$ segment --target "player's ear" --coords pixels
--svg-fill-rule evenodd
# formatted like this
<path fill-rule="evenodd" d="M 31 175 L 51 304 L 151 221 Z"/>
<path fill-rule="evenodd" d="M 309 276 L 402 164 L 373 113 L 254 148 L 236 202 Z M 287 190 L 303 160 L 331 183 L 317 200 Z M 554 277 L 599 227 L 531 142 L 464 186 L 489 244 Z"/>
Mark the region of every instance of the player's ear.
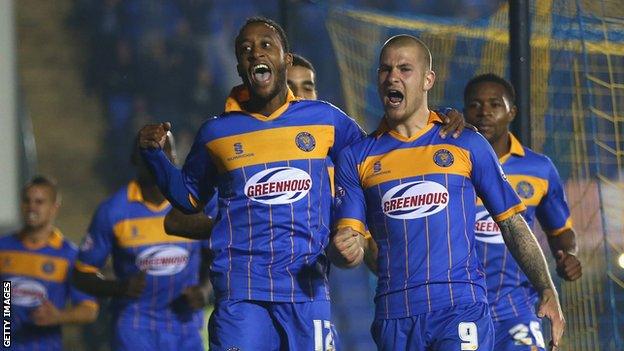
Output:
<path fill-rule="evenodd" d="M 424 80 L 423 83 L 423 90 L 426 91 L 430 90 L 433 86 L 436 78 L 436 76 L 435 72 L 431 70 L 427 70 L 425 74 Z"/>
<path fill-rule="evenodd" d="M 287 67 L 291 67 L 293 62 L 293 57 L 292 53 L 286 53 L 285 56 L 285 60 Z"/>

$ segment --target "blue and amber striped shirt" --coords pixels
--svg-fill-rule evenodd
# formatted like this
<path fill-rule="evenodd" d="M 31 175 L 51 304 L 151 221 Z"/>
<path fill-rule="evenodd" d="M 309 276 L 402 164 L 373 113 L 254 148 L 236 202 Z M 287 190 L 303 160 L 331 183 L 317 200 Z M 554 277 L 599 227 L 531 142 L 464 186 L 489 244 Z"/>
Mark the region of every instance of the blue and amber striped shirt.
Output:
<path fill-rule="evenodd" d="M 521 145 L 522 144 L 511 134 L 511 151 L 500 159 L 503 169 L 516 192 L 527 208 L 524 216 L 528 224 L 532 228 L 536 217 L 544 230 L 555 236 L 572 227 L 569 209 L 566 202 L 564 191 L 557 170 L 549 158 Z M 477 199 L 477 209 L 475 227 L 477 242 L 477 250 L 486 275 L 489 301 L 494 321 L 501 321 L 527 313 L 534 314 L 534 307 L 537 300 L 537 294 L 505 245 L 499 229 L 480 199 Z"/>
<path fill-rule="evenodd" d="M 30 314 L 45 300 L 49 300 L 57 309 L 64 309 L 68 300 L 74 305 L 85 303 L 97 309 L 97 304 L 94 298 L 80 291 L 70 284 L 70 277 L 78 252 L 76 246 L 64 238 L 59 230 L 55 229 L 47 242 L 39 247 L 33 247 L 23 240 L 15 233 L 0 237 L 0 276 L 3 281 L 11 281 L 11 322 L 12 350 L 62 350 L 61 326 L 41 327 L 33 325 Z"/>
<path fill-rule="evenodd" d="M 324 252 L 329 240 L 330 215 L 332 203 L 327 159 L 335 160 L 339 151 L 354 141 L 363 138 L 363 133 L 354 120 L 332 105 L 324 101 L 299 100 L 289 91 L 286 103 L 269 117 L 244 111 L 242 105 L 250 97 L 246 89 L 237 87 L 227 101 L 225 113 L 204 123 L 200 129 L 182 170 L 174 169 L 161 150 L 143 150 L 142 155 L 153 170 L 162 191 L 176 206 L 191 210 L 200 206 L 212 195 L 214 185 L 218 188 L 219 210 L 209 242 L 214 258 L 211 267 L 211 277 L 217 299 L 240 299 L 283 302 L 299 302 L 329 299 L 326 274 L 329 264 Z"/>
<path fill-rule="evenodd" d="M 441 119 L 432 111 L 428 124 L 414 136 L 407 138 L 387 128 L 383 121 L 379 130 L 364 140 L 351 145 L 342 153 L 336 166 L 337 228 L 350 227 L 364 234 L 366 222 L 379 249 L 378 260 L 378 282 L 376 298 L 376 317 L 382 319 L 401 318 L 441 309 L 460 304 L 486 301 L 485 279 L 476 254 L 474 233 L 475 199 L 477 194 L 484 199 L 487 207 L 498 220 L 503 220 L 525 209 L 506 179 L 491 147 L 479 133 L 465 130 L 458 139 L 443 139 L 439 136 Z"/>
<path fill-rule="evenodd" d="M 105 265 L 107 258 L 111 255 L 115 275 L 119 279 L 125 279 L 142 271 L 146 272 L 146 288 L 139 298 L 114 297 L 111 304 L 115 327 L 157 331 L 161 330 L 182 334 L 197 333 L 203 322 L 203 310 L 192 310 L 180 295 L 184 289 L 199 283 L 199 275 L 203 249 L 207 242 L 167 235 L 164 230 L 164 217 L 171 208 L 170 204 L 166 201 L 156 206 L 144 201 L 138 183 L 133 181 L 102 203 L 98 208 L 91 222 L 88 233 L 81 244 L 76 269 L 83 272 L 96 272 Z"/>

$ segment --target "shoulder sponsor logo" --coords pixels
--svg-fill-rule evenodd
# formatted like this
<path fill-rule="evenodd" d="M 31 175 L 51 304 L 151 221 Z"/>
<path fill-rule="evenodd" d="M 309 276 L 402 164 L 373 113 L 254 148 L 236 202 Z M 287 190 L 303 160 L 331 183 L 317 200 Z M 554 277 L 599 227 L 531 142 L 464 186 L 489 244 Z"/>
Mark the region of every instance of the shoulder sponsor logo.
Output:
<path fill-rule="evenodd" d="M 187 266 L 189 259 L 189 252 L 185 249 L 181 247 L 173 245 L 159 245 L 144 250 L 136 257 L 136 265 L 140 270 L 152 275 L 161 276 L 177 274 Z"/>
<path fill-rule="evenodd" d="M 373 166 L 373 173 L 379 173 L 382 169 L 381 161 L 376 161 Z"/>
<path fill-rule="evenodd" d="M 305 197 L 311 188 L 312 182 L 310 175 L 301 169 L 289 167 L 275 167 L 260 172 L 253 175 L 245 184 L 244 190 L 247 197 L 254 201 L 272 205 L 287 204 L 295 202 Z"/>
<path fill-rule="evenodd" d="M 392 188 L 385 193 L 382 198 L 382 211 L 389 217 L 397 219 L 412 219 L 424 217 L 432 215 L 441 211 L 448 205 L 449 197 L 447 189 L 439 183 L 431 181 L 418 181 L 401 184 Z"/>
<path fill-rule="evenodd" d="M 16 306 L 31 307 L 39 306 L 43 300 L 47 299 L 47 290 L 45 286 L 38 281 L 31 279 L 19 277 L 13 277 L 15 278 L 10 278 L 12 285 L 11 284 L 12 301 Z"/>
<path fill-rule="evenodd" d="M 233 144 L 234 148 L 234 153 L 237 155 L 244 154 L 243 147 L 242 143 L 238 142 Z"/>
<path fill-rule="evenodd" d="M 505 244 L 501 234 L 499 226 L 497 224 L 490 215 L 487 210 L 476 213 L 475 228 L 476 239 L 482 242 L 494 244 Z"/>

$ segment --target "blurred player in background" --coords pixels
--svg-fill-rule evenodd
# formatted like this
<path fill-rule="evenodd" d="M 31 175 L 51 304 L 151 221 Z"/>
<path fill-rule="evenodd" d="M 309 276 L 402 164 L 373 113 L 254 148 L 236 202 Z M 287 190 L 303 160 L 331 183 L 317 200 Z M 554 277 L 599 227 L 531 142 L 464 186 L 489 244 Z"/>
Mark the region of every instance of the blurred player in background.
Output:
<path fill-rule="evenodd" d="M 111 309 L 114 324 L 112 350 L 203 350 L 200 333 L 203 323 L 203 307 L 208 303 L 211 287 L 206 274 L 209 257 L 204 242 L 166 235 L 163 226 L 164 217 L 171 207 L 158 188 L 138 153 L 138 144 L 131 157 L 137 168 L 137 178 L 100 205 L 93 218 L 88 233 L 83 240 L 74 276 L 76 284 L 83 290 L 98 296 L 112 296 Z M 111 255 L 117 280 L 104 279 L 98 272 Z M 164 147 L 166 157 L 175 163 L 175 148 L 173 140 L 169 135 Z"/>
<path fill-rule="evenodd" d="M 287 84 L 288 86 L 295 96 L 305 99 L 312 100 L 317 100 L 316 77 L 316 73 L 312 63 L 302 56 L 297 54 L 292 54 L 293 57 L 292 64 L 287 71 Z"/>
<path fill-rule="evenodd" d="M 0 238 L 0 275 L 3 281 L 11 281 L 11 316 L 10 334 L 12 343 L 8 349 L 15 350 L 62 350 L 61 325 L 71 323 L 90 323 L 97 318 L 98 306 L 93 297 L 87 295 L 70 285 L 70 276 L 79 250 L 73 244 L 64 238 L 59 229 L 54 227 L 54 221 L 58 213 L 61 201 L 56 184 L 48 178 L 39 176 L 31 180 L 22 190 L 21 209 L 23 225 L 19 231 Z M 67 300 L 71 300 L 72 306 L 66 307 Z"/>
<path fill-rule="evenodd" d="M 550 277 L 541 249 L 520 213 L 526 208 L 506 180 L 491 146 L 477 133 L 467 130 L 459 138 L 443 140 L 438 136 L 440 117 L 427 106 L 427 92 L 434 86 L 435 74 L 431 69 L 431 53 L 424 43 L 412 36 L 401 35 L 390 38 L 380 52 L 378 74 L 378 91 L 386 112 L 378 130 L 367 138 L 346 148 L 341 154 L 336 167 L 337 206 L 336 210 L 337 230 L 330 243 L 329 256 L 336 265 L 351 267 L 359 264 L 370 249 L 365 240 L 365 224 L 371 230 L 378 248 L 377 271 L 379 276 L 376 300 L 376 318 L 372 327 L 373 336 L 380 350 L 493 350 L 494 332 L 486 297 L 485 281 L 475 252 L 473 231 L 476 193 L 480 196 L 500 227 L 504 240 L 541 296 L 540 314 L 548 316 L 553 323 L 554 342 L 557 346 L 563 332 L 564 322 L 556 291 Z"/>
<path fill-rule="evenodd" d="M 524 217 L 531 227 L 537 218 L 547 236 L 550 247 L 557 264 L 557 273 L 566 280 L 572 281 L 581 277 L 582 272 L 581 265 L 576 256 L 577 246 L 563 189 L 557 170 L 549 158 L 523 146 L 509 131 L 509 126 L 516 115 L 515 92 L 512 85 L 504 79 L 494 74 L 485 74 L 473 78 L 465 87 L 464 98 L 466 120 L 477 127 L 479 131 L 491 144 L 509 181 L 527 208 Z M 488 298 L 496 332 L 495 350 L 543 350 L 545 346 L 541 330 L 541 319 L 536 315 L 535 306 L 538 299 L 538 294 L 506 247 L 501 232 L 482 202 L 478 199 L 475 229 L 478 254 L 485 271 L 488 290 Z"/>

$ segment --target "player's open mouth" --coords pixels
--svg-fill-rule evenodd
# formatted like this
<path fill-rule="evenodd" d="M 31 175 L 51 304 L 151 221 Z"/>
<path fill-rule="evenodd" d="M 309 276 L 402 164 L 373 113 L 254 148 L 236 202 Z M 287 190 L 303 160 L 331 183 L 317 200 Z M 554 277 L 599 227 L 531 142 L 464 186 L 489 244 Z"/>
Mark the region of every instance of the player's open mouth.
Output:
<path fill-rule="evenodd" d="M 252 74 L 251 74 L 254 81 L 261 84 L 268 84 L 271 78 L 272 73 L 268 65 L 264 64 L 257 64 L 252 67 Z"/>
<path fill-rule="evenodd" d="M 387 91 L 386 97 L 389 105 L 393 107 L 398 107 L 401 103 L 403 101 L 404 97 L 403 93 L 397 90 L 392 89 Z"/>

